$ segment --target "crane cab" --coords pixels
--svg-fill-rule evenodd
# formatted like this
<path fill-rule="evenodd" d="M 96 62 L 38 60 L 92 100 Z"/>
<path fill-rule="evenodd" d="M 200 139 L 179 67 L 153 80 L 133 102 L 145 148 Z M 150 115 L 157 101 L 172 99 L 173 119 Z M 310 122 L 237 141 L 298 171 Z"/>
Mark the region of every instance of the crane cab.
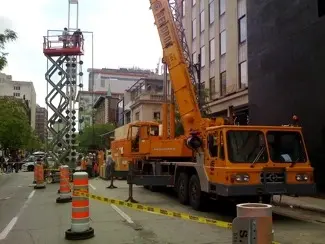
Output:
<path fill-rule="evenodd" d="M 313 169 L 309 160 L 302 133 L 300 127 L 288 126 L 236 126 L 227 125 L 208 128 L 207 133 L 205 152 L 205 160 L 204 165 L 209 183 L 209 187 L 210 191 L 222 196 L 261 195 L 287 194 L 298 195 L 311 195 L 315 193 L 315 186 L 313 178 Z"/>

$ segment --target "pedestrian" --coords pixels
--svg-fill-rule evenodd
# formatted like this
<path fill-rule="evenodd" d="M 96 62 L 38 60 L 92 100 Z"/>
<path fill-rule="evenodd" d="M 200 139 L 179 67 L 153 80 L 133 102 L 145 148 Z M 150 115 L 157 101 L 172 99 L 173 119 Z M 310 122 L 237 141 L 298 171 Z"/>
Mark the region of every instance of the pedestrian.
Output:
<path fill-rule="evenodd" d="M 109 178 L 113 177 L 113 173 L 115 169 L 115 162 L 112 157 L 113 156 L 109 155 L 107 156 L 106 167 L 106 174 L 108 179 L 111 179 Z"/>
<path fill-rule="evenodd" d="M 83 39 L 83 34 L 80 29 L 77 29 L 73 34 L 74 47 L 79 47 L 81 46 L 81 42 Z"/>
<path fill-rule="evenodd" d="M 4 169 L 5 159 L 3 156 L 0 156 L 0 172 L 3 173 L 4 173 Z"/>
<path fill-rule="evenodd" d="M 68 45 L 67 45 L 69 41 L 69 33 L 67 28 L 64 28 L 63 32 L 62 33 L 62 38 L 61 36 L 63 44 L 63 48 L 67 48 Z"/>

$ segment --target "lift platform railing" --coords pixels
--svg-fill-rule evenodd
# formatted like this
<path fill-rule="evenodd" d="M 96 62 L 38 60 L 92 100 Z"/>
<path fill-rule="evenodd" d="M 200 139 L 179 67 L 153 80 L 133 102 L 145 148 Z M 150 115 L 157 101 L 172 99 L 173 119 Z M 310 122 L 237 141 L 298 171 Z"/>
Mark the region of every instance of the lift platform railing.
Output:
<path fill-rule="evenodd" d="M 79 40 L 78 39 L 78 38 L 72 35 L 65 35 L 67 36 L 59 35 L 53 35 L 49 36 L 44 36 L 43 39 L 43 49 L 46 50 L 51 50 L 51 49 L 55 50 L 60 49 L 72 49 L 70 48 L 80 49 L 81 52 L 83 52 L 84 46 L 84 40 L 81 36 Z"/>

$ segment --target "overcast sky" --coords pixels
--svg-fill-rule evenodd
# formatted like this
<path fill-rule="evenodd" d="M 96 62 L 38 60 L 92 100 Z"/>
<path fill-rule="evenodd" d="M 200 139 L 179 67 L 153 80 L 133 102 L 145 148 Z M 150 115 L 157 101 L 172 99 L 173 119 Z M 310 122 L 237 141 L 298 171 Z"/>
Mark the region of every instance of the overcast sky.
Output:
<path fill-rule="evenodd" d="M 150 5 L 148 0 L 79 0 L 79 26 L 82 30 L 94 32 L 94 68 L 101 68 L 105 67 L 109 68 L 130 67 L 136 66 L 147 69 L 155 69 L 159 58 L 161 58 L 162 54 L 161 48 L 156 27 L 155 28 L 152 13 L 149 9 Z M 37 103 L 45 107 L 46 85 L 44 75 L 46 71 L 46 59 L 42 52 L 43 36 L 47 34 L 47 30 L 60 30 L 68 25 L 68 0 L 0 0 L 0 33 L 6 28 L 10 28 L 18 33 L 19 39 L 14 43 L 7 45 L 6 51 L 9 52 L 8 60 L 9 64 L 2 72 L 12 75 L 14 80 L 18 80 L 33 81 L 37 96 Z M 91 37 L 86 35 L 84 63 L 83 68 L 85 72 L 91 65 Z M 76 26 L 76 8 L 71 8 L 71 27 Z M 84 79 L 85 85 L 88 85 L 87 74 Z"/>

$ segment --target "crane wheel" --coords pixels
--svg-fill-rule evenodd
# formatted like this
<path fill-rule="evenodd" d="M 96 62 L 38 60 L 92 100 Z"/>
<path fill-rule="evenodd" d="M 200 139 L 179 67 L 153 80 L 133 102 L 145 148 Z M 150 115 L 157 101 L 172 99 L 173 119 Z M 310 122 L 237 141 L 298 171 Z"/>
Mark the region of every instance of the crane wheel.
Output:
<path fill-rule="evenodd" d="M 197 175 L 192 175 L 189 182 L 189 200 L 191 207 L 195 210 L 202 210 L 204 202 L 203 194 L 202 193 L 199 179 Z"/>
<path fill-rule="evenodd" d="M 189 200 L 189 178 L 187 173 L 181 172 L 177 180 L 177 192 L 178 198 L 180 203 L 185 205 L 188 204 Z"/>

